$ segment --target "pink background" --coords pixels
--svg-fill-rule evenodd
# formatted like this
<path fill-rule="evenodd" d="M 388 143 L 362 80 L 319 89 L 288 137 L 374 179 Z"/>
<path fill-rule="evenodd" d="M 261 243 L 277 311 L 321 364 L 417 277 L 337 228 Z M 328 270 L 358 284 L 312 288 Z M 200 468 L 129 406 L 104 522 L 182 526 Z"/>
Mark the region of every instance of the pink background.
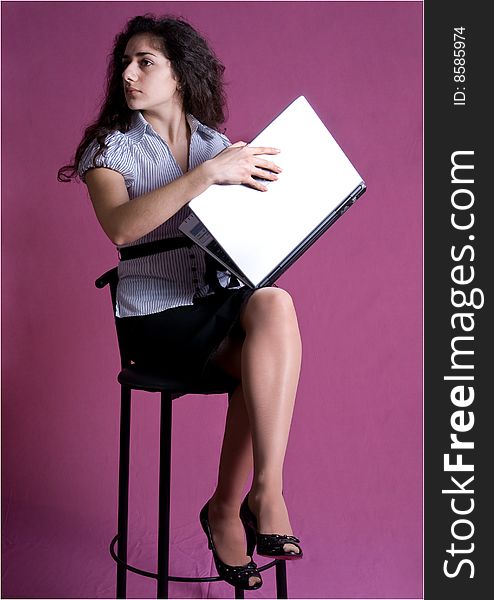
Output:
<path fill-rule="evenodd" d="M 181 14 L 206 35 L 225 64 L 230 111 L 226 131 L 232 140 L 252 138 L 287 102 L 304 93 L 367 181 L 368 191 L 351 210 L 284 275 L 279 283 L 291 292 L 297 305 L 304 346 L 303 368 L 285 468 L 285 493 L 295 532 L 304 542 L 305 560 L 287 566 L 291 598 L 418 598 L 422 592 L 422 409 L 421 369 L 422 171 L 422 5 L 418 2 L 173 3 L 148 2 L 12 3 L 2 3 L 3 51 L 3 466 L 3 598 L 110 598 L 114 593 L 115 568 L 106 548 L 116 529 L 119 387 L 115 380 L 119 364 L 108 293 L 95 290 L 93 279 L 116 264 L 116 252 L 97 224 L 83 184 L 57 184 L 55 171 L 69 160 L 102 95 L 106 59 L 114 36 L 130 17 L 147 12 Z M 209 575 L 215 572 L 198 519 L 198 512 L 213 490 L 226 408 L 226 397 L 186 397 L 174 404 L 171 572 L 175 575 Z M 158 395 L 136 394 L 133 416 L 130 543 L 130 561 L 141 568 L 155 570 L 158 433 Z M 234 597 L 229 585 L 171 584 L 171 597 Z M 129 574 L 129 597 L 154 597 L 155 582 Z M 264 586 L 251 597 L 274 597 L 274 573 L 267 572 Z"/>

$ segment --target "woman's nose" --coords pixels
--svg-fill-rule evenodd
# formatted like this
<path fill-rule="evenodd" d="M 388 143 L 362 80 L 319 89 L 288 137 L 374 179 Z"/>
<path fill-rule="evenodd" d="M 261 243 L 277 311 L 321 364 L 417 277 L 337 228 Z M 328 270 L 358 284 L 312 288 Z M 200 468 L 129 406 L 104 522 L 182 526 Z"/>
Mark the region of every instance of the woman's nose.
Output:
<path fill-rule="evenodd" d="M 122 74 L 124 81 L 135 81 L 135 67 L 130 62 L 124 70 Z"/>

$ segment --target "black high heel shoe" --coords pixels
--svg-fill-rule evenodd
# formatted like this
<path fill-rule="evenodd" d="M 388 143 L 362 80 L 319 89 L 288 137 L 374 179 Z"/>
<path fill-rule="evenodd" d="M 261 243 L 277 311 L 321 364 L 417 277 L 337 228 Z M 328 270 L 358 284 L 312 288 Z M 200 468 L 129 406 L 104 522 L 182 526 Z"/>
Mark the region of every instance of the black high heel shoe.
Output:
<path fill-rule="evenodd" d="M 232 566 L 228 565 L 221 560 L 218 555 L 214 544 L 208 516 L 209 500 L 200 512 L 200 519 L 201 525 L 208 539 L 208 548 L 212 551 L 215 564 L 218 574 L 224 581 L 235 587 L 239 587 L 244 590 L 258 590 L 262 585 L 262 578 L 257 568 L 256 564 L 252 559 L 247 565 L 241 566 Z M 252 558 L 253 550 L 255 546 L 255 538 L 246 528 L 247 540 L 247 554 Z M 249 579 L 256 576 L 260 581 L 249 586 Z"/>
<path fill-rule="evenodd" d="M 294 560 L 303 558 L 303 552 L 300 546 L 300 541 L 297 537 L 289 535 L 269 534 L 263 534 L 258 532 L 257 527 L 257 521 L 256 517 L 250 509 L 248 505 L 248 494 L 242 504 L 240 510 L 240 516 L 245 528 L 250 530 L 255 536 L 257 547 L 257 554 L 261 556 L 282 560 Z M 299 552 L 284 550 L 284 544 L 293 544 L 298 548 Z"/>

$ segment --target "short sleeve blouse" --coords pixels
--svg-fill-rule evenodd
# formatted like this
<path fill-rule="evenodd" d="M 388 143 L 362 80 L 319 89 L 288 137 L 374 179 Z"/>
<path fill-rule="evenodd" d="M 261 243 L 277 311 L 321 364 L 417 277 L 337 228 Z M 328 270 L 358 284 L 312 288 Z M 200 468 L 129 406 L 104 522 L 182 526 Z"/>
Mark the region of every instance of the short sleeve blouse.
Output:
<path fill-rule="evenodd" d="M 195 298 L 213 293 L 206 281 L 206 267 L 204 250 L 195 245 L 190 248 L 184 248 L 120 262 L 118 267 L 119 281 L 117 292 L 116 317 L 125 317 L 151 314 L 175 307 L 193 304 Z M 119 172 L 124 178 L 130 200 L 169 183 L 183 174 L 165 141 L 154 130 L 139 111 L 135 111 L 130 129 L 126 132 L 114 131 L 105 139 L 107 147 L 100 156 L 94 158 L 100 147 L 96 140 L 88 146 L 78 165 L 78 175 L 84 182 L 87 170 L 97 167 L 105 167 Z M 211 159 L 230 144 L 227 137 L 213 129 L 204 125 L 191 115 L 187 115 L 191 133 L 189 156 L 189 169 L 194 168 L 206 160 Z M 125 247 L 182 235 L 178 227 L 190 213 L 187 204 L 169 219 L 148 234 Z M 228 273 L 219 273 L 220 284 L 225 287 L 229 285 L 230 277 Z"/>

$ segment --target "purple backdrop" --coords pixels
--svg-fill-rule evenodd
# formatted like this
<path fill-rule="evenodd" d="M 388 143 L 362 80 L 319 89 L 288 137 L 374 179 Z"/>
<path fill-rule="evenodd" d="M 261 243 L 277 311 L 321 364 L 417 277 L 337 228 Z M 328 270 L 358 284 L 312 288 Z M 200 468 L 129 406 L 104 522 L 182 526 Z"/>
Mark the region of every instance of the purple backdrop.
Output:
<path fill-rule="evenodd" d="M 114 565 L 106 548 L 116 529 L 117 445 L 119 387 L 115 378 L 119 365 L 108 294 L 94 289 L 93 279 L 116 264 L 116 252 L 97 224 L 83 184 L 57 184 L 56 170 L 70 159 L 84 127 L 94 115 L 102 93 L 106 58 L 114 36 L 130 17 L 147 12 L 181 14 L 206 35 L 225 63 L 230 112 L 226 131 L 232 140 L 251 138 L 282 107 L 299 94 L 305 94 L 366 180 L 368 191 L 347 214 L 279 280 L 296 301 L 304 344 L 303 368 L 285 468 L 285 492 L 294 530 L 304 540 L 305 560 L 287 566 L 291 598 L 419 598 L 422 592 L 422 362 L 421 358 L 422 183 L 422 6 L 420 2 L 262 2 L 258 3 L 118 2 L 2 2 L 3 54 L 3 283 L 4 287 L 3 464 L 4 598 L 110 598 L 114 593 Z M 213 489 L 226 408 L 226 397 L 187 397 L 174 403 L 171 567 L 174 575 L 208 575 L 215 572 L 198 519 L 198 511 Z M 158 396 L 144 394 L 135 400 L 132 440 L 130 560 L 139 567 L 154 571 L 158 453 Z M 232 597 L 231 587 L 221 584 L 172 584 L 171 597 Z M 130 574 L 129 597 L 153 597 L 154 582 Z M 264 587 L 251 597 L 274 598 L 274 577 L 267 573 Z"/>

